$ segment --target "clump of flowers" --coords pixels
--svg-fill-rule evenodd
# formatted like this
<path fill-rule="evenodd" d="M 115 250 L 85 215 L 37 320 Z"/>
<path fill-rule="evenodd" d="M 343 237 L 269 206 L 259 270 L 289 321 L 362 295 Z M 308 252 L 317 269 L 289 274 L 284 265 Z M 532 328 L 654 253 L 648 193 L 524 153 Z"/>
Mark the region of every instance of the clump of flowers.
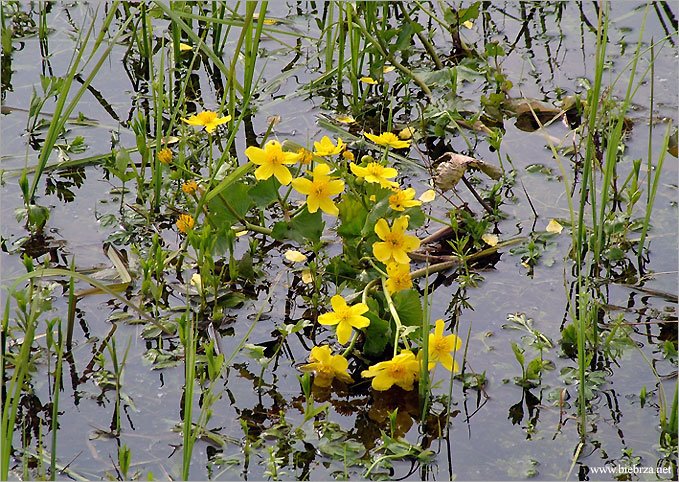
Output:
<path fill-rule="evenodd" d="M 187 119 L 182 118 L 183 121 L 190 125 L 197 126 L 203 126 L 208 133 L 214 132 L 217 127 L 230 121 L 232 116 L 228 115 L 223 117 L 218 117 L 217 113 L 208 110 L 191 116 Z"/>
<path fill-rule="evenodd" d="M 337 325 L 337 331 L 336 331 L 338 342 L 343 345 L 347 343 L 352 333 L 352 328 L 360 329 L 369 326 L 370 322 L 368 318 L 361 315 L 369 310 L 368 306 L 364 303 L 358 303 L 352 306 L 347 305 L 345 299 L 340 295 L 336 295 L 331 298 L 331 304 L 334 311 L 320 315 L 317 321 L 323 325 Z"/>
<path fill-rule="evenodd" d="M 190 215 L 182 214 L 176 223 L 177 227 L 181 232 L 186 233 L 195 226 L 195 222 L 194 218 Z"/>
<path fill-rule="evenodd" d="M 348 366 L 348 362 L 342 354 L 333 355 L 329 346 L 325 345 L 323 346 L 316 346 L 312 348 L 309 358 L 310 363 L 300 367 L 301 371 L 314 373 L 314 378 L 313 385 L 320 387 L 329 387 L 335 377 L 346 384 L 355 382 L 347 372 Z"/>
<path fill-rule="evenodd" d="M 196 181 L 192 180 L 187 180 L 182 186 L 182 190 L 187 194 L 191 195 L 195 194 L 196 191 L 198 187 Z"/>
<path fill-rule="evenodd" d="M 339 215 L 339 210 L 330 197 L 335 196 L 342 192 L 345 186 L 343 180 L 337 180 L 328 175 L 330 168 L 327 164 L 320 163 L 314 168 L 313 175 L 313 180 L 302 178 L 297 178 L 292 181 L 292 187 L 301 194 L 307 195 L 307 206 L 310 213 L 315 213 L 319 208 L 326 213 L 335 216 Z"/>
<path fill-rule="evenodd" d="M 396 169 L 382 166 L 382 165 L 376 162 L 369 162 L 365 168 L 357 165 L 352 162 L 350 165 L 350 169 L 355 176 L 365 179 L 366 182 L 371 183 L 379 183 L 381 187 L 390 188 L 399 186 L 397 183 L 388 179 L 395 177 L 398 173 Z"/>
<path fill-rule="evenodd" d="M 168 148 L 165 148 L 158 152 L 158 158 L 161 163 L 168 164 L 172 161 L 173 157 L 173 155 L 172 151 Z"/>
<path fill-rule="evenodd" d="M 379 135 L 376 135 L 368 133 L 364 133 L 365 136 L 376 144 L 383 146 L 388 146 L 397 149 L 407 148 L 410 147 L 410 140 L 400 140 L 398 136 L 390 132 L 386 132 Z"/>
<path fill-rule="evenodd" d="M 335 146 L 330 139 L 325 135 L 321 140 L 321 142 L 314 142 L 314 146 L 315 150 L 314 154 L 321 156 L 331 156 L 336 155 L 341 153 L 346 146 L 342 141 L 340 137 L 337 140 L 337 145 Z"/>
<path fill-rule="evenodd" d="M 420 242 L 418 238 L 414 236 L 405 234 L 409 220 L 409 216 L 401 216 L 394 221 L 391 229 L 384 218 L 379 219 L 374 228 L 375 232 L 382 241 L 375 242 L 373 245 L 373 255 L 380 261 L 386 264 L 392 261 L 403 264 L 409 264 L 410 260 L 408 253 L 413 251 L 420 247 Z"/>
<path fill-rule="evenodd" d="M 389 198 L 389 204 L 391 208 L 397 211 L 403 211 L 407 208 L 421 205 L 423 203 L 418 200 L 413 200 L 416 193 L 413 188 L 408 188 L 404 190 L 397 189 Z"/>
<path fill-rule="evenodd" d="M 372 383 L 372 388 L 379 391 L 385 391 L 392 387 L 394 384 L 406 390 L 412 390 L 419 373 L 419 362 L 411 350 L 403 350 L 400 354 L 395 356 L 392 360 L 380 362 L 363 371 L 361 375 L 366 378 L 373 378 Z"/>
<path fill-rule="evenodd" d="M 264 145 L 264 149 L 254 146 L 250 146 L 245 150 L 245 154 L 251 162 L 259 166 L 255 171 L 255 178 L 258 180 L 265 180 L 273 176 L 283 185 L 289 185 L 292 180 L 292 176 L 286 165 L 294 164 L 302 157 L 302 153 L 298 153 L 284 152 L 280 143 L 273 140 Z"/>
<path fill-rule="evenodd" d="M 389 277 L 386 282 L 386 287 L 390 294 L 393 294 L 399 291 L 411 288 L 412 287 L 412 283 L 409 265 L 392 262 L 387 265 L 387 274 Z"/>

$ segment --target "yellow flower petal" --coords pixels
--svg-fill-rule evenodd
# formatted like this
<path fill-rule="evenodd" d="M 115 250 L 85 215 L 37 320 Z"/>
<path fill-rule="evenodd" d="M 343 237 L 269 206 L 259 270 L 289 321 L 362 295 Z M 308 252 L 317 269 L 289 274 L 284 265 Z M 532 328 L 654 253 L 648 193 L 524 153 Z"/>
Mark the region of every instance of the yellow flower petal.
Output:
<path fill-rule="evenodd" d="M 499 240 L 497 235 L 494 234 L 484 233 L 481 238 L 487 244 L 492 247 L 497 245 Z"/>
<path fill-rule="evenodd" d="M 374 85 L 379 83 L 377 81 L 370 77 L 361 77 L 359 80 L 364 83 L 370 84 Z"/>
<path fill-rule="evenodd" d="M 422 193 L 422 195 L 418 198 L 421 202 L 425 203 L 430 202 L 434 200 L 436 196 L 436 192 L 434 190 L 430 189 Z"/>
<path fill-rule="evenodd" d="M 356 121 L 352 116 L 348 115 L 339 115 L 334 119 L 337 121 L 342 123 L 351 124 L 356 123 Z"/>
<path fill-rule="evenodd" d="M 547 233 L 548 232 L 555 233 L 559 233 L 563 230 L 563 226 L 559 224 L 556 220 L 552 219 L 548 224 L 546 228 Z"/>
<path fill-rule="evenodd" d="M 382 69 L 384 74 L 388 73 L 396 69 L 395 68 L 394 66 L 388 66 L 386 65 L 382 67 L 384 68 Z"/>
<path fill-rule="evenodd" d="M 473 26 L 473 22 L 470 20 L 468 20 L 462 23 L 462 25 L 468 29 L 471 29 Z"/>
<path fill-rule="evenodd" d="M 295 262 L 302 262 L 306 261 L 307 257 L 302 253 L 298 251 L 290 249 L 285 252 L 285 258 L 289 261 L 294 263 Z"/>
<path fill-rule="evenodd" d="M 414 129 L 411 127 L 406 127 L 398 133 L 398 135 L 399 139 L 403 140 L 407 140 L 412 138 L 414 133 Z"/>
<path fill-rule="evenodd" d="M 302 281 L 306 284 L 308 284 L 312 282 L 313 281 L 313 277 L 311 271 L 307 269 L 306 269 L 302 271 Z"/>

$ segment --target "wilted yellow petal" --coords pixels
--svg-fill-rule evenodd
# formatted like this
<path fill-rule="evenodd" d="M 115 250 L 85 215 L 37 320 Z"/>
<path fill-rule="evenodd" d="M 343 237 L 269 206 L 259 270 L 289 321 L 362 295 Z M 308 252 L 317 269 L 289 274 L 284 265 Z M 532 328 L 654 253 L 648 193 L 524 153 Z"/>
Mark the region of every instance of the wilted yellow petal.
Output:
<path fill-rule="evenodd" d="M 352 116 L 348 115 L 339 115 L 334 119 L 339 122 L 348 124 L 352 124 L 356 122 L 354 118 Z"/>
<path fill-rule="evenodd" d="M 243 230 L 239 231 L 235 233 L 237 237 L 239 237 L 247 234 L 248 231 L 246 230 Z"/>
<path fill-rule="evenodd" d="M 414 133 L 414 130 L 410 127 L 406 127 L 398 133 L 398 137 L 402 140 L 406 140 L 411 139 Z"/>
<path fill-rule="evenodd" d="M 434 200 L 436 196 L 436 192 L 434 190 L 430 189 L 422 193 L 422 194 L 419 198 L 420 201 L 424 203 L 430 202 Z"/>
<path fill-rule="evenodd" d="M 306 269 L 302 271 L 302 281 L 307 284 L 311 283 L 313 281 L 313 277 L 310 270 Z"/>
<path fill-rule="evenodd" d="M 288 261 L 295 262 L 302 262 L 306 261 L 307 257 L 303 254 L 298 251 L 294 250 L 287 250 L 285 254 L 285 256 Z"/>
<path fill-rule="evenodd" d="M 552 219 L 548 224 L 546 228 L 547 233 L 548 232 L 555 233 L 559 233 L 563 230 L 563 226 L 559 224 L 556 220 Z"/>
<path fill-rule="evenodd" d="M 190 284 L 196 287 L 196 288 L 200 290 L 202 286 L 202 279 L 199 273 L 194 273 L 190 281 Z"/>
<path fill-rule="evenodd" d="M 471 29 L 473 26 L 473 22 L 470 20 L 468 20 L 462 23 L 462 25 L 468 29 Z"/>
<path fill-rule="evenodd" d="M 388 73 L 394 70 L 395 70 L 395 68 L 394 66 L 390 66 L 386 65 L 384 66 L 383 67 L 383 73 Z"/>
<path fill-rule="evenodd" d="M 498 242 L 498 236 L 494 234 L 489 234 L 487 233 L 482 235 L 482 240 L 487 244 L 490 246 L 496 246 Z"/>
<path fill-rule="evenodd" d="M 361 82 L 369 84 L 375 84 L 379 83 L 370 77 L 363 77 L 359 79 Z"/>

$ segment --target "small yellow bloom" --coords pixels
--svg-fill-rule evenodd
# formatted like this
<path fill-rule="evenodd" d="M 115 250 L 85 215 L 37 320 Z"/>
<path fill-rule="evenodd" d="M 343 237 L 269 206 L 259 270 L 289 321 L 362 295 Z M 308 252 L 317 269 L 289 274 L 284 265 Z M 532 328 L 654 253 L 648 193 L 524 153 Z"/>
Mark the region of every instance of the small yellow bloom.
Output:
<path fill-rule="evenodd" d="M 379 219 L 374 228 L 375 232 L 383 242 L 377 242 L 373 243 L 373 255 L 380 261 L 386 264 L 392 261 L 403 264 L 409 264 L 410 259 L 407 253 L 416 250 L 420 245 L 420 241 L 417 237 L 410 235 L 405 235 L 409 220 L 409 216 L 401 216 L 395 220 L 391 229 L 384 218 Z"/>
<path fill-rule="evenodd" d="M 419 371 L 419 362 L 410 350 L 403 350 L 399 355 L 395 356 L 392 360 L 380 362 L 375 365 L 370 366 L 368 370 L 364 370 L 361 375 L 366 378 L 374 377 L 372 381 L 372 388 L 379 391 L 385 391 L 392 387 L 394 384 L 406 390 L 413 390 L 414 382 L 418 379 Z"/>
<path fill-rule="evenodd" d="M 419 200 L 423 202 L 424 203 L 430 202 L 434 200 L 436 196 L 436 192 L 431 189 L 426 191 L 419 197 Z"/>
<path fill-rule="evenodd" d="M 354 154 L 350 151 L 346 150 L 342 153 L 342 157 L 347 160 L 352 161 L 356 160 Z"/>
<path fill-rule="evenodd" d="M 361 77 L 359 80 L 364 83 L 373 85 L 378 83 L 377 81 L 370 77 Z"/>
<path fill-rule="evenodd" d="M 286 251 L 285 256 L 286 259 L 291 262 L 302 262 L 306 261 L 307 257 L 303 254 L 301 252 L 294 250 L 290 249 Z"/>
<path fill-rule="evenodd" d="M 482 235 L 481 239 L 487 244 L 492 247 L 497 245 L 499 240 L 497 235 L 486 233 Z"/>
<path fill-rule="evenodd" d="M 390 132 L 385 132 L 378 136 L 373 134 L 367 133 L 363 133 L 366 137 L 375 143 L 382 146 L 388 146 L 397 149 L 406 148 L 410 147 L 410 140 L 399 140 L 398 136 Z"/>
<path fill-rule="evenodd" d="M 306 284 L 310 284 L 313 280 L 313 276 L 310 269 L 304 269 L 302 272 L 302 281 Z"/>
<path fill-rule="evenodd" d="M 158 158 L 161 163 L 168 164 L 172 161 L 173 157 L 173 155 L 172 151 L 168 148 L 163 148 L 158 154 Z"/>
<path fill-rule="evenodd" d="M 423 203 L 420 201 L 414 200 L 415 192 L 414 188 L 408 188 L 404 190 L 397 189 L 394 194 L 389 197 L 389 204 L 391 208 L 397 211 L 403 211 L 407 208 L 421 205 Z"/>
<path fill-rule="evenodd" d="M 292 179 L 292 175 L 285 165 L 295 163 L 302 157 L 301 153 L 284 152 L 280 143 L 276 141 L 272 140 L 265 145 L 264 149 L 254 146 L 249 147 L 244 151 L 250 161 L 259 166 L 255 171 L 255 178 L 258 180 L 264 180 L 268 179 L 273 175 L 283 185 L 289 185 Z"/>
<path fill-rule="evenodd" d="M 411 127 L 406 127 L 398 133 L 398 135 L 399 139 L 403 140 L 407 140 L 412 138 L 414 133 L 414 129 Z"/>
<path fill-rule="evenodd" d="M 374 195 L 370 195 L 369 199 L 371 202 L 375 202 L 376 200 L 376 195 L 372 194 Z"/>
<path fill-rule="evenodd" d="M 547 233 L 548 232 L 555 233 L 559 233 L 563 230 L 563 226 L 555 220 L 553 218 L 548 224 L 546 228 Z"/>
<path fill-rule="evenodd" d="M 350 165 L 350 169 L 355 176 L 362 178 L 364 178 L 367 183 L 379 183 L 381 187 L 389 188 L 398 186 L 398 183 L 388 180 L 388 178 L 392 178 L 398 175 L 397 169 L 383 166 L 376 162 L 369 162 L 365 168 L 352 163 Z"/>
<path fill-rule="evenodd" d="M 346 372 L 348 368 L 348 362 L 341 354 L 333 355 L 329 346 L 325 345 L 323 346 L 316 346 L 312 348 L 309 358 L 310 363 L 299 367 L 301 371 L 314 373 L 314 380 L 313 384 L 319 387 L 329 387 L 335 377 L 345 383 L 353 383 L 351 376 Z"/>
<path fill-rule="evenodd" d="M 182 190 L 186 193 L 190 195 L 196 194 L 195 193 L 198 187 L 197 183 L 193 180 L 189 180 L 182 185 Z"/>
<path fill-rule="evenodd" d="M 432 369 L 437 362 L 441 363 L 447 370 L 456 372 L 460 370 L 457 362 L 453 360 L 451 352 L 458 350 L 462 344 L 460 338 L 453 334 L 443 337 L 444 323 L 442 319 L 437 319 L 434 334 L 430 333 L 428 345 L 429 361 L 428 369 Z"/>
<path fill-rule="evenodd" d="M 183 214 L 179 218 L 176 224 L 178 229 L 185 234 L 189 230 L 193 228 L 195 224 L 195 221 L 193 217 L 189 215 Z"/>
<path fill-rule="evenodd" d="M 297 151 L 298 154 L 302 154 L 299 160 L 299 164 L 306 165 L 310 163 L 312 159 L 312 153 L 306 149 L 302 148 Z"/>
<path fill-rule="evenodd" d="M 318 322 L 323 325 L 338 325 L 336 334 L 339 343 L 343 345 L 348 342 L 352 333 L 352 328 L 360 329 L 369 326 L 370 322 L 368 318 L 361 315 L 369 310 L 368 306 L 363 303 L 358 303 L 352 306 L 348 306 L 342 295 L 336 295 L 331 298 L 331 304 L 334 311 L 320 315 L 318 318 Z"/>
<path fill-rule="evenodd" d="M 393 294 L 399 291 L 411 288 L 412 284 L 409 265 L 407 264 L 401 264 L 394 262 L 392 262 L 387 265 L 387 273 L 389 277 L 386 282 L 386 287 L 390 294 Z"/>
<path fill-rule="evenodd" d="M 339 214 L 338 208 L 330 198 L 330 196 L 335 196 L 342 192 L 345 186 L 343 180 L 334 180 L 328 174 L 331 168 L 326 164 L 320 163 L 314 168 L 313 175 L 313 181 L 305 178 L 297 178 L 292 181 L 292 187 L 301 194 L 307 195 L 307 206 L 310 213 L 315 213 L 319 208 L 326 213 L 335 216 Z"/>
<path fill-rule="evenodd" d="M 190 281 L 190 285 L 194 286 L 200 292 L 202 289 L 202 279 L 200 274 L 198 273 L 194 273 Z"/>
<path fill-rule="evenodd" d="M 203 126 L 208 133 L 214 132 L 217 126 L 228 122 L 232 119 L 230 115 L 223 117 L 218 117 L 217 113 L 210 111 L 204 111 L 196 115 L 192 115 L 187 119 L 182 118 L 182 121 L 194 126 Z"/>
<path fill-rule="evenodd" d="M 341 153 L 345 146 L 340 137 L 337 140 L 337 146 L 334 145 L 330 139 L 325 135 L 321 140 L 321 142 L 314 142 L 314 146 L 315 150 L 314 154 L 321 156 L 329 156 L 336 155 Z"/>

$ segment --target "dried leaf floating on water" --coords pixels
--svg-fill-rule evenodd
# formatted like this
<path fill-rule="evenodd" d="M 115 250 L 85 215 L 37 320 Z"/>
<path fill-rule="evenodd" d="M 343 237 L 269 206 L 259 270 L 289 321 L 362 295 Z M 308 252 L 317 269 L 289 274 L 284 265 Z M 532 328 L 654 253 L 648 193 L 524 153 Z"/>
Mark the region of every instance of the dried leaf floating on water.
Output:
<path fill-rule="evenodd" d="M 436 169 L 436 176 L 434 180 L 437 187 L 444 191 L 454 188 L 469 167 L 476 168 L 480 170 L 493 179 L 498 181 L 502 174 L 501 170 L 497 167 L 484 161 L 460 154 L 452 153 L 445 153 L 434 162 L 439 165 Z"/>

